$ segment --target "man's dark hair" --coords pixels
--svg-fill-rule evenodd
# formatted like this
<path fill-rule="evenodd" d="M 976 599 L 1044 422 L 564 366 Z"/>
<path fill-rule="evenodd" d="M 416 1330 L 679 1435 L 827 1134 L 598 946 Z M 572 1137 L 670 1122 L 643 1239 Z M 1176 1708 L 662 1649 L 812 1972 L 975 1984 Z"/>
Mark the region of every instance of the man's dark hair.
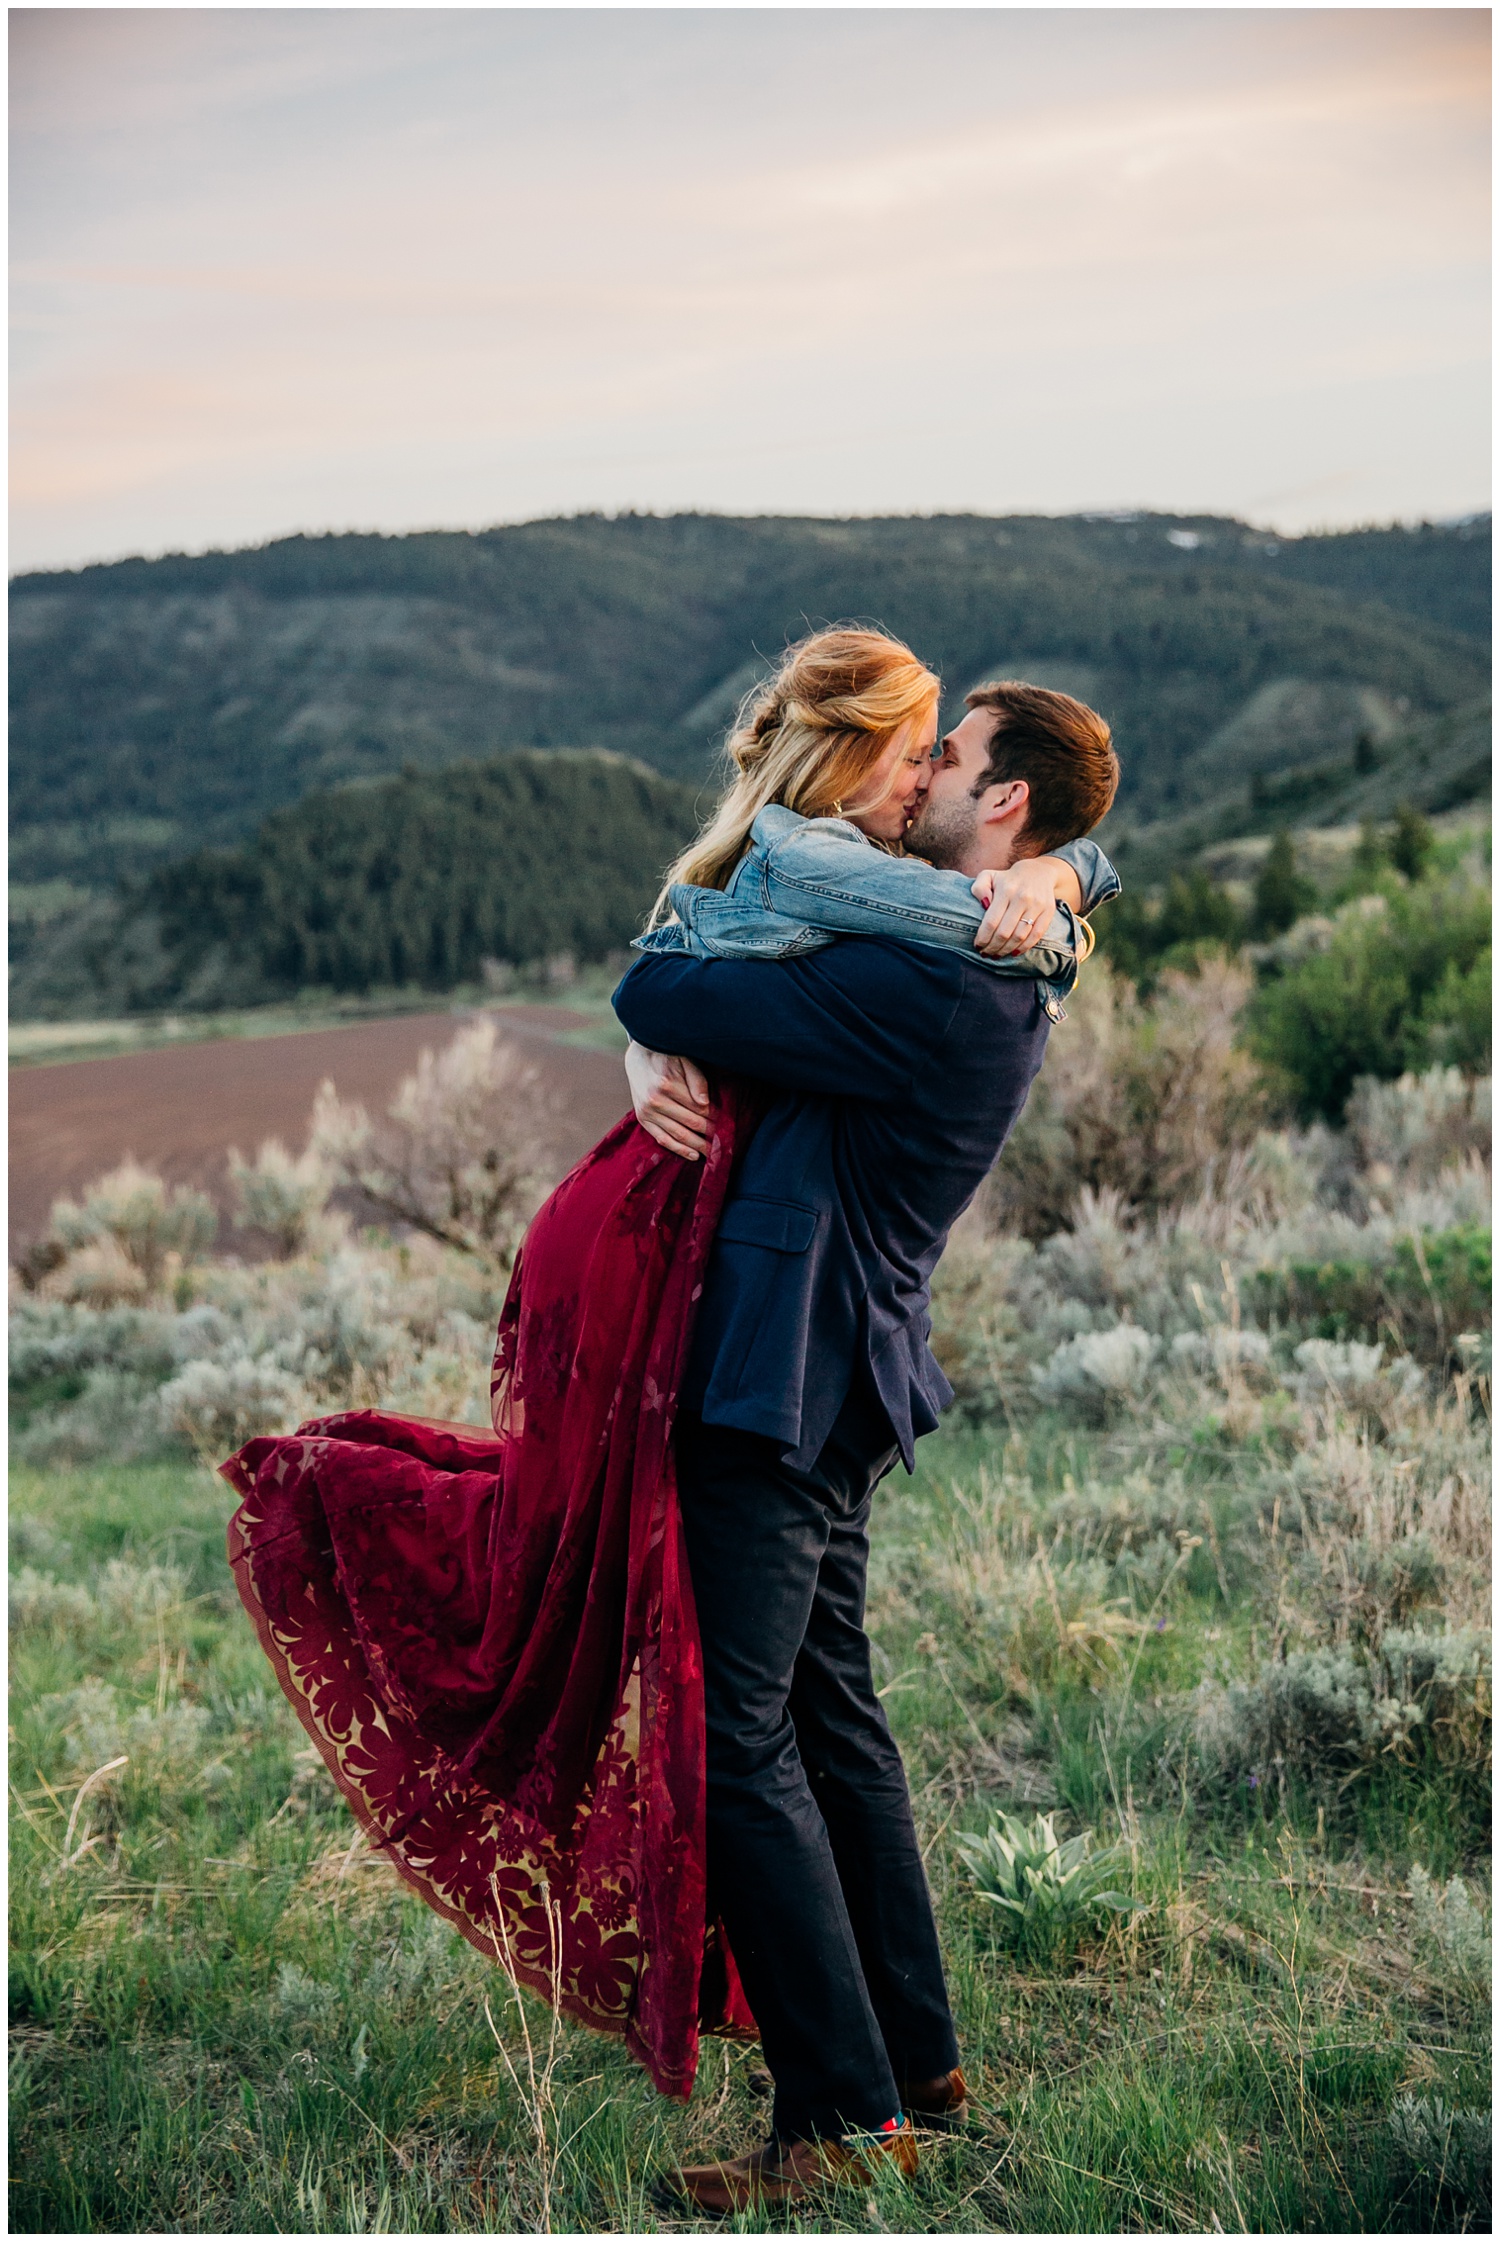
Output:
<path fill-rule="evenodd" d="M 996 718 L 989 745 L 988 765 L 971 790 L 976 796 L 995 785 L 1023 779 L 1029 786 L 1028 810 L 1021 837 L 1022 853 L 1043 854 L 1087 833 L 1105 816 L 1113 801 L 1121 774 L 1108 723 L 1092 709 L 1067 695 L 1017 681 L 1003 681 L 981 685 L 966 695 L 966 706 L 994 711 Z"/>

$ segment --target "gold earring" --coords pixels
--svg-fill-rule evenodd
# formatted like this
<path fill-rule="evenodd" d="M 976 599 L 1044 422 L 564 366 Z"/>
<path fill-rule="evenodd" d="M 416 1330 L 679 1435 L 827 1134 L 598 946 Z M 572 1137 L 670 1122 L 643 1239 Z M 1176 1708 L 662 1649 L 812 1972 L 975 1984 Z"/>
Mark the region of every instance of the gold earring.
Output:
<path fill-rule="evenodd" d="M 839 817 L 844 816 L 844 807 L 841 797 L 835 801 L 834 808 L 834 814 Z"/>

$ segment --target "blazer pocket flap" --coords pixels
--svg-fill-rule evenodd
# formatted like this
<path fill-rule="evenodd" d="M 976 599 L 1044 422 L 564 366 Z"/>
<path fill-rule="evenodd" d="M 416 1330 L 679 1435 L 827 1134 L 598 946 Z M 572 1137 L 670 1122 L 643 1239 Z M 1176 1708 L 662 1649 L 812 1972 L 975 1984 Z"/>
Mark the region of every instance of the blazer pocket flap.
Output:
<path fill-rule="evenodd" d="M 810 1245 L 818 1223 L 815 1210 L 793 1203 L 748 1197 L 735 1200 L 725 1209 L 718 1226 L 719 1241 L 750 1244 L 788 1253 L 803 1253 Z"/>

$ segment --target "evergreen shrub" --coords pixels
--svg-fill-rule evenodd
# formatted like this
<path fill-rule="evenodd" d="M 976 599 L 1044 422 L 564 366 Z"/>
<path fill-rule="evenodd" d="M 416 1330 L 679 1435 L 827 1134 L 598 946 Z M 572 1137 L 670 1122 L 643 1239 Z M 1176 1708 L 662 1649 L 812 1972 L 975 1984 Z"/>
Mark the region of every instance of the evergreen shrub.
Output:
<path fill-rule="evenodd" d="M 1378 890 L 1340 907 L 1323 940 L 1281 963 L 1272 957 L 1247 1013 L 1248 1046 L 1286 1081 L 1303 1117 L 1338 1121 L 1360 1077 L 1391 1079 L 1445 1060 L 1475 1074 L 1489 1064 L 1490 905 L 1487 887 L 1462 873 L 1408 884 L 1388 875 Z"/>

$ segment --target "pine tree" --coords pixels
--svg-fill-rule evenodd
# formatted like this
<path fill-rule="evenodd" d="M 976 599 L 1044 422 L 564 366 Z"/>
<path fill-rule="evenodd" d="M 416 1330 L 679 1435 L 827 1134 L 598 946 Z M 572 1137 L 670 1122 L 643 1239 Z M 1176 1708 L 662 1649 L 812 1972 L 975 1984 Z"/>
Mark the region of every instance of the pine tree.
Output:
<path fill-rule="evenodd" d="M 1431 827 L 1410 802 L 1399 805 L 1388 845 L 1388 852 L 1394 868 L 1410 881 L 1419 879 L 1433 850 L 1435 838 Z"/>
<path fill-rule="evenodd" d="M 438 989 L 481 979 L 486 960 L 526 964 L 568 952 L 588 961 L 622 949 L 639 930 L 664 870 L 698 823 L 695 792 L 609 753 L 527 752 L 318 793 L 272 815 L 243 851 L 202 851 L 148 882 L 166 945 L 188 972 L 213 944 L 258 970 L 269 991 L 322 985 L 348 991 L 417 985 Z"/>
<path fill-rule="evenodd" d="M 1261 939 L 1268 939 L 1287 930 L 1316 902 L 1316 889 L 1298 872 L 1292 834 L 1283 827 L 1275 836 L 1256 882 L 1252 915 L 1252 932 Z"/>

